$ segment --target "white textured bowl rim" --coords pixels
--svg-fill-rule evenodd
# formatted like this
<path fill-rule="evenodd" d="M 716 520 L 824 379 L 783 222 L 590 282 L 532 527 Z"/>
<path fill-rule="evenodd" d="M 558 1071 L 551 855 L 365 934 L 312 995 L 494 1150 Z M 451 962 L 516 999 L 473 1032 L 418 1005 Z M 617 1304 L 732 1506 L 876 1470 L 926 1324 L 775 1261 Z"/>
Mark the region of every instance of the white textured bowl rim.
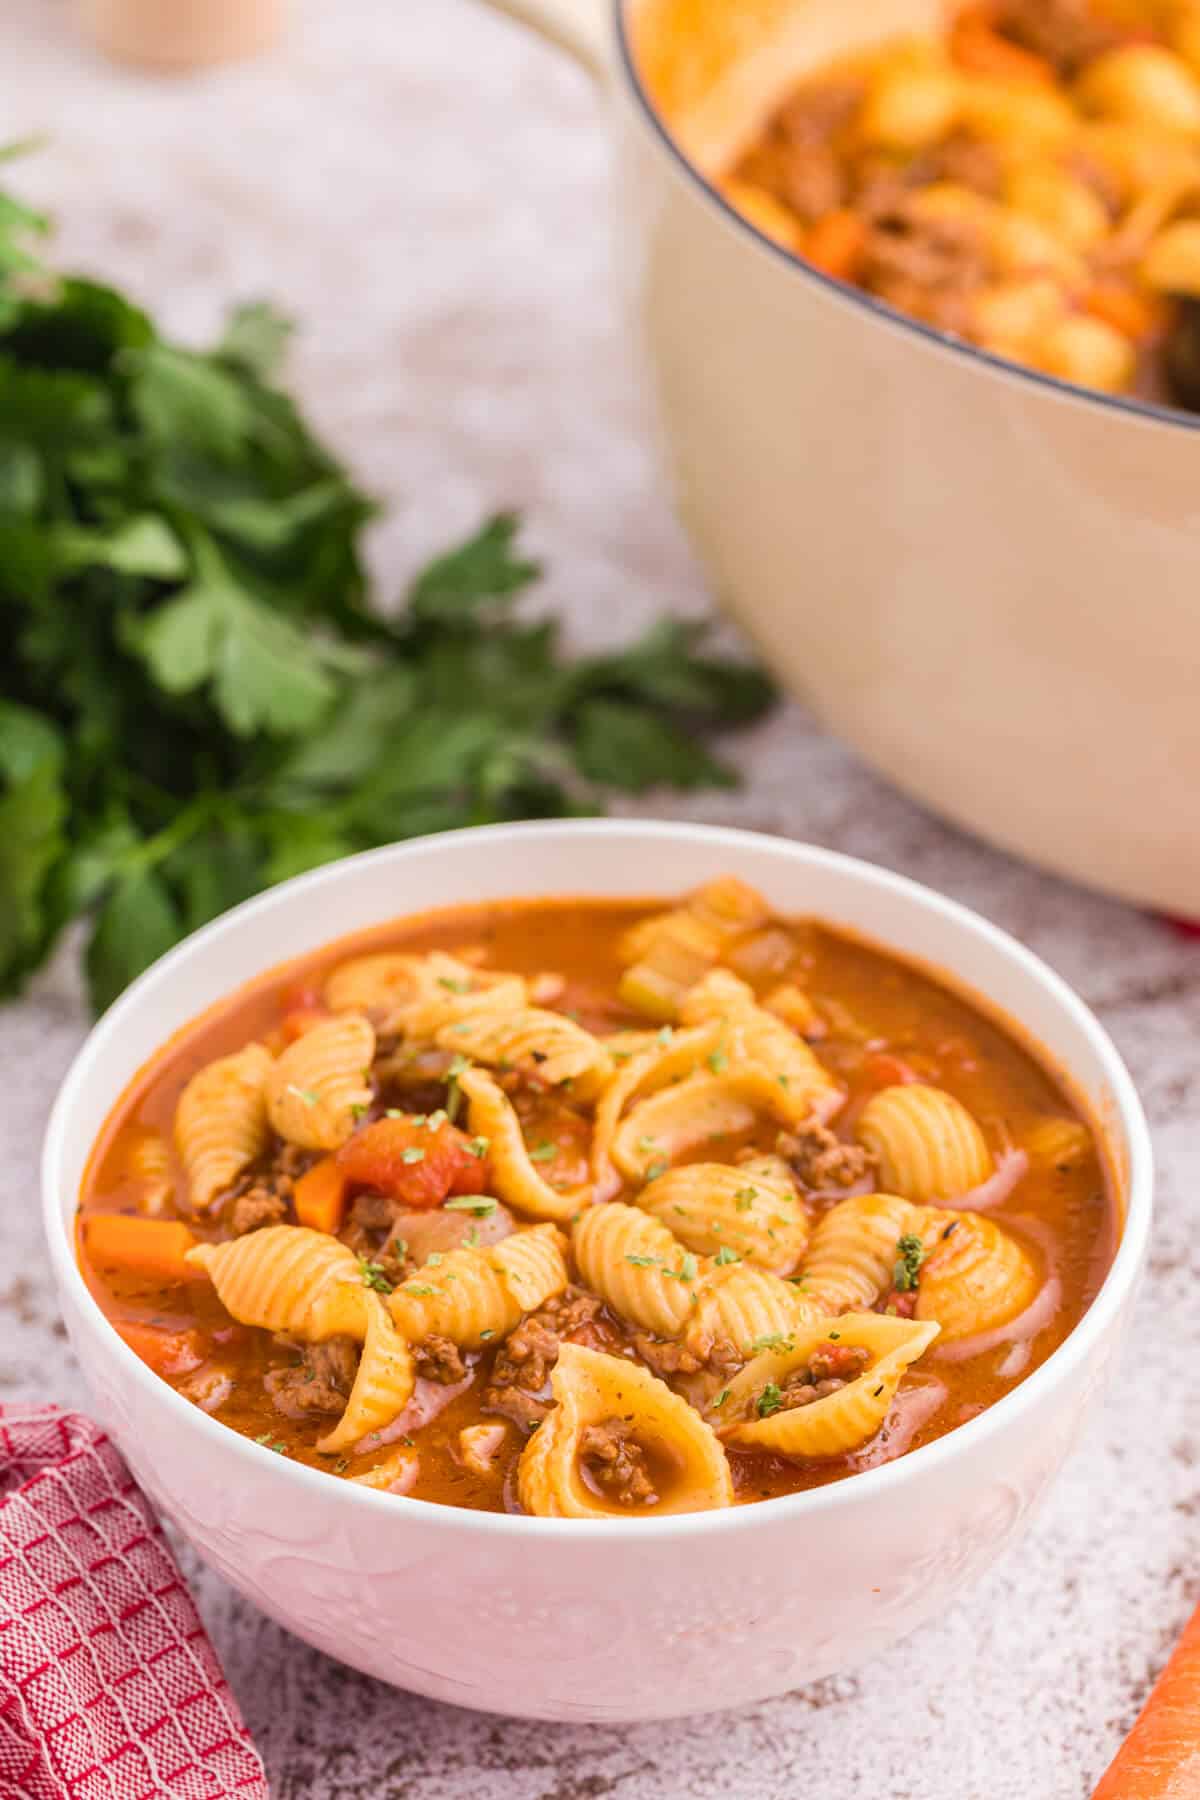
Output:
<path fill-rule="evenodd" d="M 661 115 L 644 84 L 629 36 L 626 0 L 613 0 L 613 28 L 619 65 L 645 123 L 685 177 L 725 221 L 754 242 L 802 283 L 822 287 L 844 304 L 929 345 L 954 358 L 977 362 L 1005 381 L 1046 388 L 1072 404 L 1129 416 L 1153 425 L 1169 427 L 1188 434 L 1200 430 L 1200 415 L 1183 407 L 1089 388 L 1008 358 L 946 332 L 905 313 L 867 291 L 829 275 L 765 233 L 723 195 L 688 158 Z"/>
<path fill-rule="evenodd" d="M 971 910 L 910 879 L 856 858 L 805 843 L 735 828 L 650 820 L 593 819 L 482 826 L 417 838 L 330 863 L 269 890 L 217 918 L 170 950 L 133 983 L 96 1023 L 68 1070 L 49 1119 L 42 1158 L 43 1220 L 56 1279 L 80 1307 L 105 1318 L 82 1276 L 63 1214 L 61 1163 L 76 1093 L 102 1071 L 103 1048 L 147 989 L 167 980 L 182 962 L 300 890 L 316 898 L 324 887 L 343 881 L 347 869 L 430 854 L 438 846 L 468 838 L 479 844 L 590 836 L 704 843 L 736 869 L 739 850 L 766 843 L 809 864 L 834 868 L 877 890 L 919 902 L 959 931 L 976 937 L 1024 967 L 1086 1036 L 1102 1067 L 1128 1147 L 1128 1177 L 1124 1226 L 1116 1256 L 1091 1306 L 1067 1338 L 1028 1378 L 978 1416 L 892 1461 L 813 1490 L 713 1511 L 646 1519 L 570 1520 L 484 1512 L 340 1483 L 340 1503 L 392 1515 L 399 1530 L 415 1507 L 426 1523 L 455 1531 L 524 1537 L 616 1538 L 629 1542 L 751 1528 L 761 1508 L 801 1521 L 806 1515 L 868 1501 L 969 1452 L 1090 1354 L 1136 1281 L 1147 1245 L 1152 1206 L 1153 1162 L 1149 1128 L 1132 1080 L 1108 1034 L 1066 982 L 1022 944 Z M 278 1457 L 193 1405 L 155 1374 L 110 1327 L 112 1352 L 133 1382 L 151 1386 L 187 1429 L 244 1458 L 248 1479 L 331 1489 L 329 1473 Z"/>

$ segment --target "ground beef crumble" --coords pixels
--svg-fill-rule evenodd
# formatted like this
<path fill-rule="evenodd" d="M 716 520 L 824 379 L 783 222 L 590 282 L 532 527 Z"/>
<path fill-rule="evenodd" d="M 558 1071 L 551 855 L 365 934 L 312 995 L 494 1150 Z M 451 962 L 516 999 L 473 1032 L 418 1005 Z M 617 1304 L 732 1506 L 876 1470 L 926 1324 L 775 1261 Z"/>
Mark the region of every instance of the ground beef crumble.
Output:
<path fill-rule="evenodd" d="M 609 1418 L 600 1424 L 586 1426 L 581 1433 L 579 1458 L 587 1477 L 608 1498 L 623 1506 L 655 1504 L 659 1497 L 647 1472 L 645 1451 L 633 1439 L 625 1423 L 618 1418 Z"/>
<path fill-rule="evenodd" d="M 1123 34 L 1116 23 L 1103 19 L 1093 0 L 1001 0 L 993 22 L 997 31 L 1050 62 L 1058 74 L 1068 78 L 1078 73 L 1084 64 L 1120 43 Z"/>
<path fill-rule="evenodd" d="M 633 1347 L 639 1359 L 659 1378 L 668 1379 L 673 1376 L 698 1374 L 706 1364 L 677 1340 L 660 1338 L 646 1332 L 637 1332 L 633 1339 Z"/>
<path fill-rule="evenodd" d="M 223 1200 L 224 1218 L 233 1236 L 240 1236 L 264 1227 L 285 1222 L 288 1218 L 296 1181 L 314 1161 L 313 1154 L 291 1144 L 281 1143 L 266 1162 L 247 1172 L 234 1183 Z"/>
<path fill-rule="evenodd" d="M 603 1301 L 582 1289 L 571 1286 L 522 1320 L 498 1351 L 493 1367 L 491 1379 L 482 1396 L 482 1411 L 502 1415 L 527 1430 L 547 1417 L 553 1403 L 546 1392 L 550 1374 L 557 1359 L 561 1343 L 587 1334 L 603 1309 Z"/>
<path fill-rule="evenodd" d="M 348 1336 L 336 1336 L 323 1343 L 298 1348 L 299 1360 L 290 1367 L 269 1371 L 264 1378 L 264 1386 L 277 1410 L 289 1418 L 302 1418 L 310 1414 L 339 1414 L 344 1410 L 356 1373 L 359 1351 L 356 1342 Z"/>
<path fill-rule="evenodd" d="M 717 1336 L 692 1341 L 690 1348 L 677 1340 L 659 1338 L 644 1331 L 633 1335 L 632 1346 L 636 1355 L 654 1374 L 668 1382 L 674 1377 L 708 1372 L 722 1379 L 729 1377 L 744 1365 L 746 1358 L 728 1338 Z"/>
<path fill-rule="evenodd" d="M 780 1389 L 778 1403 L 770 1411 L 776 1413 L 804 1407 L 840 1390 L 861 1375 L 869 1359 L 868 1349 L 856 1346 L 829 1345 L 820 1347 L 812 1353 L 807 1366 L 792 1373 Z"/>
<path fill-rule="evenodd" d="M 941 330 L 962 333 L 968 325 L 967 304 L 988 274 L 987 259 L 976 223 L 968 218 L 930 216 L 912 196 L 906 196 L 868 208 L 872 215 L 860 283 L 895 307 Z"/>
<path fill-rule="evenodd" d="M 416 1370 L 421 1377 L 439 1384 L 449 1386 L 464 1379 L 469 1372 L 469 1367 L 457 1345 L 450 1339 L 435 1334 L 424 1340 L 414 1351 Z"/>
<path fill-rule="evenodd" d="M 789 1163 L 804 1186 L 815 1191 L 850 1187 L 873 1175 L 876 1164 L 873 1154 L 861 1146 L 844 1143 L 828 1127 L 813 1121 L 778 1136 L 777 1153 Z"/>

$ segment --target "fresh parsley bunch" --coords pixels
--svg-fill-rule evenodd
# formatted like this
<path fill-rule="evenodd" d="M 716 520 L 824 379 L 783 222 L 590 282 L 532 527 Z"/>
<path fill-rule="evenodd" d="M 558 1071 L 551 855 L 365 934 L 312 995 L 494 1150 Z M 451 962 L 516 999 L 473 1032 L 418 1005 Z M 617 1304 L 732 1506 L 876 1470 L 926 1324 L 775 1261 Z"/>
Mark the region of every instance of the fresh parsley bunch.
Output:
<path fill-rule="evenodd" d="M 617 655 L 570 660 L 559 647 L 554 621 L 525 622 L 513 604 L 540 571 L 517 551 L 515 519 L 501 515 L 418 577 L 398 618 L 379 616 L 367 603 L 360 542 L 373 508 L 274 381 L 289 326 L 264 306 L 239 310 L 216 349 L 200 354 L 166 342 L 144 312 L 107 286 L 50 273 L 32 249 L 47 221 L 0 192 L 0 621 L 6 672 L 0 708 L 0 991 L 15 991 L 74 918 L 90 919 L 86 970 L 97 1009 L 179 937 L 261 888 L 345 853 L 449 826 L 595 810 L 605 787 L 638 792 L 658 782 L 684 788 L 732 780 L 694 733 L 753 720 L 769 703 L 770 687 L 759 671 L 702 655 L 700 628 L 666 620 Z"/>

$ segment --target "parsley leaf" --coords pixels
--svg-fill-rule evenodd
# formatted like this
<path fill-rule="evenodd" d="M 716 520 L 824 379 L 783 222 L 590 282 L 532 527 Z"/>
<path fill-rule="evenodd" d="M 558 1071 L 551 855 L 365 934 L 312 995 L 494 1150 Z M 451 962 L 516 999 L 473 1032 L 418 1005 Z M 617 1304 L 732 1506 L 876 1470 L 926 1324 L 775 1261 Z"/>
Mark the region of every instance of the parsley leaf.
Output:
<path fill-rule="evenodd" d="M 384 1294 L 390 1294 L 393 1290 L 393 1284 L 387 1277 L 381 1265 L 361 1256 L 358 1260 L 361 1279 L 364 1286 Z"/>
<path fill-rule="evenodd" d="M 465 1212 L 476 1218 L 486 1218 L 496 1212 L 498 1204 L 496 1200 L 490 1197 L 481 1195 L 467 1195 L 446 1200 L 443 1204 L 443 1210 Z"/>
<path fill-rule="evenodd" d="M 910 1292 L 918 1287 L 919 1273 L 926 1256 L 920 1236 L 905 1233 L 899 1238 L 897 1244 L 897 1257 L 893 1269 L 893 1286 L 898 1293 Z"/>
<path fill-rule="evenodd" d="M 18 990 L 73 921 L 83 920 L 92 1002 L 100 1008 L 182 935 L 272 883 L 373 845 L 469 824 L 600 811 L 608 793 L 731 781 L 709 746 L 710 734 L 760 717 L 773 695 L 757 668 L 705 653 L 705 627 L 666 620 L 616 652 L 579 657 L 563 646 L 556 620 L 524 612 L 540 567 L 520 549 L 518 518 L 500 513 L 414 577 L 402 608 L 376 606 L 368 592 L 362 539 L 376 508 L 278 384 L 292 326 L 265 303 L 239 308 L 214 349 L 181 348 L 120 292 L 84 278 L 59 275 L 43 262 L 44 217 L 0 190 L 0 624 L 7 654 L 0 714 L 0 994 Z M 460 1105 L 453 1076 L 445 1108 L 454 1117 Z"/>

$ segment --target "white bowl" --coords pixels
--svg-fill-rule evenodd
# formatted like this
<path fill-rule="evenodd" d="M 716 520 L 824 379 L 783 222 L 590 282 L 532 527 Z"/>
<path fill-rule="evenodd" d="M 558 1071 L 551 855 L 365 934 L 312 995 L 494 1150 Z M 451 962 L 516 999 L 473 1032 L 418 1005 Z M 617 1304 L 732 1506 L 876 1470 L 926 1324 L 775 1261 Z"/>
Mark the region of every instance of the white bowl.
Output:
<path fill-rule="evenodd" d="M 50 1120 L 43 1162 L 45 1222 L 65 1320 L 100 1413 L 149 1495 L 210 1563 L 279 1622 L 324 1651 L 397 1686 L 470 1707 L 549 1720 L 634 1721 L 749 1703 L 857 1664 L 937 1613 L 1015 1537 L 1063 1459 L 1114 1355 L 1147 1247 L 1153 1173 L 1147 1125 L 1128 1075 L 1104 1030 L 1063 982 L 1019 944 L 966 910 L 898 876 L 823 850 L 738 831 L 642 822 L 591 821 L 494 827 L 402 844 L 324 868 L 243 905 L 186 941 L 146 973 L 98 1023 L 68 1074 Z M 74 1259 L 72 1222 L 88 1150 L 125 1085 L 171 1033 L 252 976 L 346 933 L 428 907 L 516 895 L 668 895 L 731 870 L 753 884 L 784 914 L 817 914 L 945 971 L 955 983 L 1017 1021 L 1104 1121 L 1125 1194 L 1126 1220 L 1117 1257 L 1094 1304 L 1064 1345 L 1022 1385 L 975 1420 L 898 1461 L 816 1491 L 717 1513 L 645 1521 L 571 1522 L 482 1514 L 351 1487 L 263 1450 L 183 1400 L 122 1343 L 89 1293 Z"/>

